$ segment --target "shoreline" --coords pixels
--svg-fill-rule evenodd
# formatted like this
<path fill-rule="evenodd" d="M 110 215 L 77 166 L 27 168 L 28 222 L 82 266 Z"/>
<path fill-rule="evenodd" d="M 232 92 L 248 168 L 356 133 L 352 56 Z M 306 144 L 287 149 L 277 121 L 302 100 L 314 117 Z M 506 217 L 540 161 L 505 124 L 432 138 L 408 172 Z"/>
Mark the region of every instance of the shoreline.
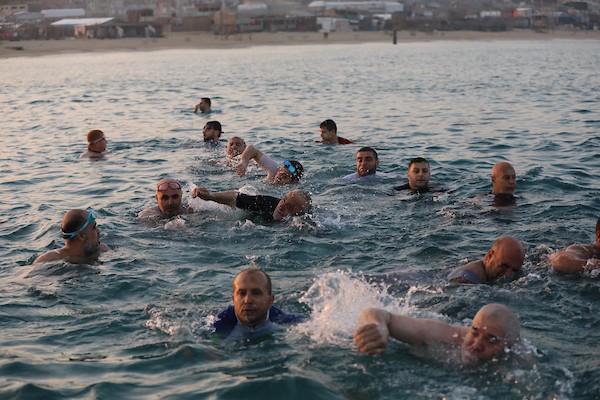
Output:
<path fill-rule="evenodd" d="M 36 40 L 16 41 L 4 41 L 0 43 L 0 58 L 27 57 L 60 54 L 124 51 L 151 51 L 173 49 L 220 49 L 243 48 L 255 46 L 279 46 L 321 44 L 351 44 L 379 42 L 392 44 L 392 33 L 381 31 L 358 31 L 356 32 L 331 32 L 326 40 L 321 32 L 290 32 L 239 34 L 224 36 L 218 36 L 208 32 L 170 32 L 159 38 L 89 39 Z M 430 33 L 402 31 L 397 31 L 397 43 L 427 42 L 436 41 L 484 41 L 507 40 L 554 40 L 567 39 L 600 40 L 600 31 L 586 31 L 556 30 L 542 33 L 531 30 L 512 30 L 500 32 L 458 31 L 434 32 Z"/>

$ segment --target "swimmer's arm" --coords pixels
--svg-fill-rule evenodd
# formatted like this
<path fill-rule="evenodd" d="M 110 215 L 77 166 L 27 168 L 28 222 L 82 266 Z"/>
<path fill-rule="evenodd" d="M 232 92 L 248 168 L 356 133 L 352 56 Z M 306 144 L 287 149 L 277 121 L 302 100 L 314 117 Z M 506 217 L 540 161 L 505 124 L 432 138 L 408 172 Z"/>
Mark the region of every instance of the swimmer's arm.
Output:
<path fill-rule="evenodd" d="M 194 107 L 194 108 L 193 112 L 196 113 L 197 113 L 200 104 L 196 104 Z"/>
<path fill-rule="evenodd" d="M 425 345 L 437 342 L 457 343 L 462 336 L 461 328 L 455 327 L 439 321 L 429 319 L 415 318 L 393 314 L 381 309 L 367 309 L 360 314 L 358 328 L 353 336 L 359 352 L 370 354 L 379 354 L 384 352 L 387 347 L 388 338 L 391 337 L 411 345 Z"/>
<path fill-rule="evenodd" d="M 106 252 L 111 250 L 106 244 L 101 242 L 100 245 L 99 251 L 102 252 Z"/>
<path fill-rule="evenodd" d="M 241 177 L 245 174 L 248 164 L 251 159 L 254 159 L 257 164 L 263 155 L 263 153 L 252 145 L 248 145 L 243 152 L 241 156 L 241 161 L 236 167 L 237 174 Z"/>
<path fill-rule="evenodd" d="M 591 265 L 596 267 L 600 267 L 600 260 L 592 259 L 594 252 L 587 245 L 573 245 L 564 250 L 550 255 L 549 255 L 548 260 L 555 272 L 569 275 L 581 273 L 588 264 L 588 260 L 592 260 Z"/>
<path fill-rule="evenodd" d="M 237 191 L 211 192 L 205 188 L 201 187 L 195 187 L 192 192 L 192 197 L 195 198 L 197 197 L 205 200 L 217 202 L 217 203 L 227 205 L 233 208 L 237 207 L 236 206 L 236 201 L 238 193 Z"/>

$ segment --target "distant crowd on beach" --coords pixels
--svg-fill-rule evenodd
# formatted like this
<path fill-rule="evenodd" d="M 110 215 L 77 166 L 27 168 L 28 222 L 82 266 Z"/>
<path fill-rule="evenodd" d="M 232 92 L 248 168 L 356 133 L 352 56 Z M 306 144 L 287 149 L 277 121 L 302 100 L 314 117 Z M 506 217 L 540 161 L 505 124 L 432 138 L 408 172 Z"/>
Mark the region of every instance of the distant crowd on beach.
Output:
<path fill-rule="evenodd" d="M 479 309 L 469 327 L 453 325 L 433 319 L 408 317 L 372 307 L 362 311 L 354 335 L 354 341 L 358 352 L 374 355 L 385 351 L 390 337 L 414 346 L 440 346 L 454 351 L 459 363 L 470 365 L 502 359 L 519 359 L 532 362 L 531 358 L 523 348 L 519 319 L 512 310 L 501 304 L 488 304 Z M 270 275 L 258 268 L 248 268 L 239 272 L 232 281 L 232 305 L 218 314 L 213 327 L 215 336 L 229 340 L 237 340 L 270 333 L 306 319 L 304 315 L 287 313 L 273 305 L 275 300 Z M 300 161 L 291 159 L 277 160 L 237 136 L 224 140 L 220 121 L 212 120 L 205 123 L 202 132 L 204 145 L 216 148 L 224 147 L 225 165 L 234 168 L 238 176 L 244 176 L 252 161 L 266 173 L 265 181 L 274 185 L 296 186 L 300 183 L 304 174 L 304 167 Z M 203 187 L 196 187 L 190 192 L 191 197 L 217 203 L 244 211 L 275 228 L 291 218 L 311 214 L 313 193 L 294 187 L 280 198 L 266 195 L 251 195 L 235 190 L 215 192 Z M 526 255 L 526 249 L 515 236 L 499 236 L 481 259 L 448 271 L 445 281 L 455 284 L 498 284 L 499 278 L 510 278 L 520 275 Z M 111 249 L 100 240 L 100 230 L 93 210 L 74 209 L 66 212 L 61 223 L 61 234 L 66 243 L 62 248 L 50 250 L 35 259 L 34 264 L 47 262 L 94 263 L 102 253 Z M 589 270 L 600 268 L 600 217 L 595 225 L 595 242 L 588 244 L 575 244 L 548 256 L 548 262 L 557 274 L 580 275 Z M 177 179 L 168 177 L 157 181 L 155 188 L 156 204 L 139 212 L 138 219 L 169 220 L 195 211 L 191 205 L 183 201 L 183 186 Z M 493 207 L 517 207 L 517 175 L 512 163 L 501 161 L 494 164 L 490 174 L 491 190 L 479 197 L 490 199 Z M 448 191 L 444 184 L 430 182 L 431 174 L 430 163 L 425 157 L 417 156 L 410 160 L 406 173 L 406 182 L 392 187 L 393 191 L 417 196 Z M 373 147 L 358 146 L 355 156 L 356 172 L 340 178 L 342 184 L 351 184 L 366 180 L 395 178 L 380 171 L 378 153 Z M 80 158 L 103 159 L 107 154 L 107 139 L 103 131 L 95 129 L 87 133 L 87 149 Z M 320 143 L 329 146 L 356 144 L 352 140 L 339 136 L 336 123 L 330 118 L 320 123 Z M 193 113 L 210 115 L 212 111 L 211 98 L 203 97 L 193 108 Z"/>

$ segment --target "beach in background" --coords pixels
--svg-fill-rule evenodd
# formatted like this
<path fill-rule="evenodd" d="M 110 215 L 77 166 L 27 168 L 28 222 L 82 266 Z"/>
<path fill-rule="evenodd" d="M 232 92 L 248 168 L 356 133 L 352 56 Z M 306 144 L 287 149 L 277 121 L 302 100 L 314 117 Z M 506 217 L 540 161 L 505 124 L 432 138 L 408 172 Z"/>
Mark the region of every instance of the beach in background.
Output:
<path fill-rule="evenodd" d="M 68 53 L 116 51 L 145 51 L 173 49 L 234 48 L 264 45 L 287 45 L 385 42 L 392 44 L 392 31 L 358 31 L 356 32 L 330 32 L 326 40 L 321 32 L 280 32 L 272 33 L 264 32 L 247 34 L 219 35 L 203 32 L 170 32 L 159 38 L 92 39 L 32 40 L 24 41 L 5 41 L 0 44 L 0 58 Z M 538 32 L 531 30 L 513 30 L 502 32 L 456 31 L 426 33 L 422 32 L 397 31 L 397 43 L 448 40 L 536 40 L 583 39 L 600 40 L 600 31 L 555 30 L 546 32 Z"/>

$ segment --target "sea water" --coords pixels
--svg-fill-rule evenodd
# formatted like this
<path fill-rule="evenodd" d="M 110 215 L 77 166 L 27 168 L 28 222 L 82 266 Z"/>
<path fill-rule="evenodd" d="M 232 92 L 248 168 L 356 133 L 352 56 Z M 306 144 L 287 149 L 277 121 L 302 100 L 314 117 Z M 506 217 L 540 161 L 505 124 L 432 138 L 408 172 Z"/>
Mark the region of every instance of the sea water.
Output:
<path fill-rule="evenodd" d="M 0 248 L 0 398 L 406 399 L 421 398 L 442 399 L 594 399 L 600 397 L 600 287 L 594 273 L 572 278 L 553 274 L 546 260 L 548 254 L 576 242 L 591 243 L 600 209 L 598 174 L 600 170 L 600 41 L 554 40 L 354 44 L 62 55 L 0 60 L 1 161 Z M 415 353 L 393 340 L 385 354 L 373 357 L 358 354 L 351 340 L 360 310 L 372 306 L 467 326 L 478 309 L 491 301 L 506 304 L 520 316 L 523 335 L 537 362 L 534 367 L 460 368 Z M 181 180 L 186 200 L 195 185 L 215 190 L 241 189 L 281 197 L 288 189 L 263 183 L 264 172 L 253 166 L 242 179 L 223 163 L 225 146 L 207 147 L 202 144 L 201 129 L 209 119 L 222 122 L 224 140 L 236 134 L 276 159 L 299 159 L 306 169 L 300 187 L 311 192 L 314 204 L 311 215 L 272 225 L 247 220 L 245 213 L 193 199 L 198 213 L 155 224 L 135 219 L 143 208 L 155 205 L 154 184 L 164 176 Z M 268 338 L 242 343 L 215 342 L 208 333 L 217 312 L 231 303 L 231 280 L 238 271 L 256 265 L 272 275 L 276 304 L 287 311 L 307 314 L 307 322 Z M 44 251 L 61 247 L 60 220 L 67 209 L 93 207 L 103 241 L 113 248 L 94 265 L 30 264 Z M 450 268 L 482 258 L 496 237 L 512 235 L 522 241 L 528 254 L 521 275 L 494 285 L 450 285 L 440 279 Z M 500 209 L 476 198 L 490 191 L 490 167 L 501 160 L 513 163 L 517 173 L 517 207 Z M 447 185 L 448 193 L 411 196 L 391 190 L 405 181 L 408 161 L 420 155 L 431 161 L 432 182 Z M 355 172 L 355 152 L 364 145 L 378 150 L 381 170 L 391 175 L 378 181 L 341 184 L 337 178 Z M 104 130 L 110 152 L 104 160 L 79 159 L 89 129 Z M 355 145 L 329 146 L 318 143 L 320 121 L 335 119 L 339 135 L 353 140 Z M 200 96 L 212 98 L 214 112 L 208 116 L 191 113 Z"/>

